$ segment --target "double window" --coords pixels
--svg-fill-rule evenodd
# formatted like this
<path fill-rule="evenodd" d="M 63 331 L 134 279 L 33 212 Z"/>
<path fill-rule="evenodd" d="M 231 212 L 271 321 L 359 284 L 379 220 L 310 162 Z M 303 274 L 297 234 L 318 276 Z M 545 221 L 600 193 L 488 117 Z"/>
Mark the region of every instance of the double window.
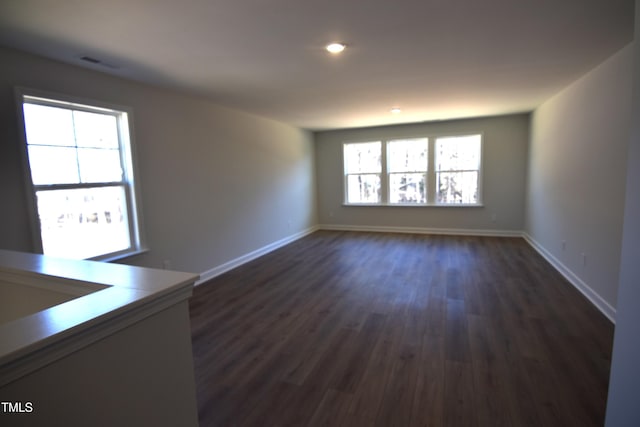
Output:
<path fill-rule="evenodd" d="M 482 136 L 478 133 L 473 135 L 401 139 L 347 143 L 343 144 L 345 200 L 345 204 L 388 205 L 480 205 Z"/>
<path fill-rule="evenodd" d="M 24 122 L 24 138 L 34 221 L 36 250 L 48 255 L 79 259 L 110 259 L 140 251 L 142 247 L 134 175 L 131 140 L 129 129 L 130 112 L 126 109 L 109 107 L 40 95 L 27 91 L 20 91 L 22 117 Z"/>

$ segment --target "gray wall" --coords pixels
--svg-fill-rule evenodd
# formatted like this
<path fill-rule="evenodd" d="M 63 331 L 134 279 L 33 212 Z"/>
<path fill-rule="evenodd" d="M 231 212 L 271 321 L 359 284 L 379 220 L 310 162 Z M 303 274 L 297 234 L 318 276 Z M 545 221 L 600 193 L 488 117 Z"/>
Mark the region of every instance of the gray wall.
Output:
<path fill-rule="evenodd" d="M 503 231 L 521 231 L 524 226 L 524 202 L 529 126 L 529 114 L 520 114 L 508 116 L 393 126 L 319 132 L 315 133 L 315 149 L 319 223 L 323 225 L 367 227 L 398 227 L 482 231 L 490 230 Z M 383 138 L 430 136 L 462 133 L 483 132 L 483 207 L 437 207 L 343 206 L 343 181 L 342 142 L 365 141 Z M 494 213 L 497 221 L 491 221 Z"/>
<path fill-rule="evenodd" d="M 618 306 L 611 372 L 611 376 L 606 421 L 606 427 L 630 427 L 640 425 L 640 343 L 638 328 L 640 324 L 640 265 L 639 261 L 640 247 L 640 193 L 637 188 L 640 181 L 640 101 L 640 0 L 636 0 L 636 13 L 634 90 L 632 115 L 635 119 L 632 124 L 630 144 L 628 155 L 627 182 L 624 219 L 624 232 L 618 294 Z"/>
<path fill-rule="evenodd" d="M 3 205 L 0 214 L 0 248 L 27 251 L 31 248 L 23 181 L 24 177 L 20 161 L 13 87 L 22 86 L 133 107 L 134 126 L 145 229 L 151 252 L 124 261 L 128 263 L 159 268 L 164 260 L 170 260 L 173 269 L 200 273 L 316 225 L 312 134 L 281 123 L 217 106 L 204 99 L 117 78 L 101 73 L 10 50 L 0 48 L 0 197 Z"/>
<path fill-rule="evenodd" d="M 630 119 L 633 49 L 632 44 L 619 52 L 536 109 L 532 116 L 529 160 L 528 191 L 526 218 L 526 231 L 530 238 L 612 307 L 616 305 L 625 190 L 627 151 Z M 586 254 L 586 265 L 583 261 L 582 253 Z M 563 251 L 562 241 L 567 243 Z"/>

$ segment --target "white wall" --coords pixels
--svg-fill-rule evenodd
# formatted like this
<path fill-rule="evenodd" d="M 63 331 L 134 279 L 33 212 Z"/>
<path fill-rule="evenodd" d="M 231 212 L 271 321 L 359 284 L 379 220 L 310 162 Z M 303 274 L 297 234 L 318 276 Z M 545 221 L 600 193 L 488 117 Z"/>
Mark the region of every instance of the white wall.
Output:
<path fill-rule="evenodd" d="M 319 132 L 315 133 L 315 149 L 319 223 L 323 225 L 354 227 L 405 227 L 414 229 L 469 230 L 476 232 L 491 230 L 499 232 L 520 232 L 524 226 L 524 202 L 529 126 L 529 114 L 404 125 Z M 394 138 L 462 134 L 483 131 L 483 207 L 435 207 L 343 206 L 343 181 L 342 142 L 364 141 L 386 138 Z M 496 222 L 492 221 L 492 214 L 496 214 Z"/>
<path fill-rule="evenodd" d="M 588 294 L 597 305 L 612 318 L 615 313 L 625 192 L 627 152 L 630 118 L 633 47 L 629 45 L 536 109 L 532 115 L 528 175 L 528 188 L 526 216 L 526 232 L 535 245 Z M 583 261 L 582 253 L 586 254 L 586 265 Z M 564 251 L 562 245 L 564 240 L 566 244 Z"/>
<path fill-rule="evenodd" d="M 633 119 L 628 157 L 627 180 L 624 220 L 624 232 L 618 296 L 617 314 L 606 421 L 607 427 L 631 427 L 640 425 L 640 341 L 638 333 L 638 325 L 640 325 L 640 265 L 639 261 L 640 247 L 640 194 L 638 187 L 640 180 L 640 121 L 636 118 L 640 117 L 640 0 L 636 0 L 635 41 L 635 61 L 633 107 L 632 114 Z"/>
<path fill-rule="evenodd" d="M 151 251 L 144 255 L 127 259 L 126 263 L 159 268 L 164 260 L 170 260 L 173 269 L 200 273 L 316 225 L 312 134 L 278 122 L 221 107 L 201 98 L 109 76 L 105 74 L 49 60 L 12 50 L 0 49 L 0 191 L 0 248 L 26 251 L 31 248 L 19 147 L 13 86 L 22 86 L 128 106 L 134 109 L 134 126 L 145 229 Z"/>

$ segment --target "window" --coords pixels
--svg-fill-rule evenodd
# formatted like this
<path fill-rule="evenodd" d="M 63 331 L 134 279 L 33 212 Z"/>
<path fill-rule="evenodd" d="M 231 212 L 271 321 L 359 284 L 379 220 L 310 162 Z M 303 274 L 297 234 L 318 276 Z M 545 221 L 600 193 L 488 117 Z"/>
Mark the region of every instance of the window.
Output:
<path fill-rule="evenodd" d="M 480 169 L 480 135 L 470 135 L 472 136 L 437 138 L 435 142 L 436 159 L 437 203 L 442 204 L 477 204 L 479 195 L 478 181 Z"/>
<path fill-rule="evenodd" d="M 353 142 L 343 144 L 345 199 L 345 204 L 401 205 L 467 205 L 476 206 L 481 204 L 481 154 L 482 134 L 472 135 L 394 139 L 372 142 Z"/>
<path fill-rule="evenodd" d="M 344 146 L 344 161 L 345 167 L 346 197 L 347 203 L 358 204 L 375 204 L 381 202 L 381 185 L 382 159 L 381 142 L 369 142 L 346 144 Z"/>
<path fill-rule="evenodd" d="M 420 139 L 397 140 L 387 141 L 387 163 L 389 187 L 389 202 L 393 204 L 425 204 L 427 200 L 428 143 L 428 139 L 422 138 Z"/>
<path fill-rule="evenodd" d="M 110 259 L 140 251 L 139 212 L 135 202 L 136 198 L 129 120 L 130 112 L 120 108 L 115 109 L 44 96 L 23 90 L 19 92 L 24 129 L 25 150 L 32 194 L 37 249 L 48 255 L 79 259 Z"/>

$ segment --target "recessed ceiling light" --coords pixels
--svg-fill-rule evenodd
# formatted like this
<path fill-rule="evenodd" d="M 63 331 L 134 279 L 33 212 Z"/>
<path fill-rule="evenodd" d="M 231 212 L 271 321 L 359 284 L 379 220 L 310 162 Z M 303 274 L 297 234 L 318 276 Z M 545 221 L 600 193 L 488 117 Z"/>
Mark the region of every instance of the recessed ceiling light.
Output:
<path fill-rule="evenodd" d="M 346 45 L 342 43 L 332 43 L 328 45 L 327 44 L 326 49 L 327 51 L 333 54 L 341 53 L 346 47 Z"/>
<path fill-rule="evenodd" d="M 402 110 L 398 107 L 392 107 L 390 111 L 395 114 L 397 114 L 401 113 Z"/>

